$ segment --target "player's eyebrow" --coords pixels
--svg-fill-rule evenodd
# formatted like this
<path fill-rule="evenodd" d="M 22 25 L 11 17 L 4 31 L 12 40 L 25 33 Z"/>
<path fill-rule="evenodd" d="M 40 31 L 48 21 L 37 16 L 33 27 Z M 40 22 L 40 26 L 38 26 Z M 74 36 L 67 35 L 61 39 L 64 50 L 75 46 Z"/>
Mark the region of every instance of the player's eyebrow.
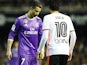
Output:
<path fill-rule="evenodd" d="M 36 9 L 35 10 L 35 11 L 36 12 L 41 12 Z"/>
<path fill-rule="evenodd" d="M 36 10 L 34 11 L 38 12 L 40 11 Z"/>

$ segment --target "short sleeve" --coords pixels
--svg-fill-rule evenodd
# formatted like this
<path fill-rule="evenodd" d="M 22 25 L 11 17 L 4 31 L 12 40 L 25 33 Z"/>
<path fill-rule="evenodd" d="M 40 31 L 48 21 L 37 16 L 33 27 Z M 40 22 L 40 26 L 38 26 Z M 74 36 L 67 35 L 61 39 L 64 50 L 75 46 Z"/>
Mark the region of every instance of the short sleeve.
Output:
<path fill-rule="evenodd" d="M 18 31 L 20 26 L 19 21 L 19 19 L 17 18 L 12 26 L 10 31 L 9 34 L 8 39 L 14 39 L 14 38 Z"/>
<path fill-rule="evenodd" d="M 42 21 L 43 20 L 39 19 L 39 35 L 42 36 Z"/>

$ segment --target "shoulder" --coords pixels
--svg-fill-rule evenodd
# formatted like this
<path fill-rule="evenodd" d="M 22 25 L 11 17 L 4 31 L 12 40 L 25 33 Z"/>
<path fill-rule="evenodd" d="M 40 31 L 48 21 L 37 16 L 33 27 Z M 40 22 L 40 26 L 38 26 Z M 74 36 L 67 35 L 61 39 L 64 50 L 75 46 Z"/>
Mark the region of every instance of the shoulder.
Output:
<path fill-rule="evenodd" d="M 16 24 L 20 24 L 21 22 L 20 21 L 25 19 L 26 16 L 24 15 L 22 16 L 20 16 L 16 18 L 15 23 Z"/>
<path fill-rule="evenodd" d="M 44 18 L 48 18 L 51 17 L 51 14 L 47 14 L 49 15 L 45 15 Z"/>
<path fill-rule="evenodd" d="M 23 19 L 27 16 L 25 15 L 21 15 L 23 16 L 20 16 L 16 19 Z"/>
<path fill-rule="evenodd" d="M 49 15 L 52 15 L 50 14 L 48 14 L 48 15 L 45 15 L 43 19 L 44 20 L 49 20 L 53 17 Z"/>
<path fill-rule="evenodd" d="M 41 18 L 37 16 L 36 17 L 37 20 L 41 20 Z"/>
<path fill-rule="evenodd" d="M 61 14 L 64 18 L 71 19 L 70 16 L 69 16 L 65 14 L 61 13 Z"/>
<path fill-rule="evenodd" d="M 35 17 L 38 23 L 42 24 L 42 19 L 39 17 L 37 16 Z"/>

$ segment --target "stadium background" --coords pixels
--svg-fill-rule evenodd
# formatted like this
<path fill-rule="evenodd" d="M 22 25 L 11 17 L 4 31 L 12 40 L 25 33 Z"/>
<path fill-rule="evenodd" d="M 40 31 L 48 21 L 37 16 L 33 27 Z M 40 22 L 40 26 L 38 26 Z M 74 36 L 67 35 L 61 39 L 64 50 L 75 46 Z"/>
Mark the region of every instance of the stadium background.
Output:
<path fill-rule="evenodd" d="M 77 36 L 77 40 L 74 51 L 73 56 L 73 57 L 72 61 L 67 64 L 70 65 L 87 65 L 87 0 L 61 0 L 59 1 L 61 5 L 60 8 L 60 10 L 61 12 L 70 16 L 72 20 L 75 27 Z M 17 17 L 23 15 L 21 14 L 25 14 L 28 11 L 29 3 L 30 5 L 29 0 L 0 0 L 0 65 L 7 65 L 7 60 L 5 55 L 6 49 L 6 45 L 9 31 L 13 23 Z M 48 0 L 39 0 L 44 3 L 45 3 L 46 7 L 45 6 L 39 16 L 43 19 L 43 16 L 49 13 L 48 10 L 47 6 Z"/>

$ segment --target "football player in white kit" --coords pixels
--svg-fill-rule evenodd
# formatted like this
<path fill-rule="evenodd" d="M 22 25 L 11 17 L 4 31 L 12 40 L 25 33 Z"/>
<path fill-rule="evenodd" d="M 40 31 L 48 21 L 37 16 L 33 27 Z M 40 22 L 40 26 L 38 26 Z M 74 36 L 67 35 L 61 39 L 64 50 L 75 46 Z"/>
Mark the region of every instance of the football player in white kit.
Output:
<path fill-rule="evenodd" d="M 44 47 L 47 41 L 47 49 L 46 53 L 47 57 L 51 58 L 47 60 L 50 62 L 46 64 L 49 65 L 67 65 L 67 61 L 71 61 L 72 57 L 73 49 L 75 45 L 76 39 L 76 35 L 74 27 L 70 17 L 66 15 L 59 12 L 58 9 L 59 8 L 58 3 L 59 3 L 58 0 L 50 0 L 49 3 L 49 7 L 51 14 L 49 14 L 45 16 L 44 15 L 43 24 L 43 33 L 42 38 L 40 42 L 40 44 L 38 49 L 38 53 L 39 55 L 42 51 L 43 53 L 42 48 Z"/>

